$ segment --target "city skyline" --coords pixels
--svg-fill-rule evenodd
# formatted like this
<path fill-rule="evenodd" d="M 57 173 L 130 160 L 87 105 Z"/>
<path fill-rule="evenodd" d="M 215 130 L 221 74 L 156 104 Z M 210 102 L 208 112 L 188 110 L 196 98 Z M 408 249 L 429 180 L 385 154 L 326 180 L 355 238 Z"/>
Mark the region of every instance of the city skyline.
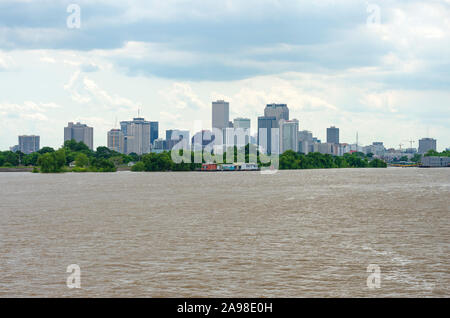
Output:
<path fill-rule="evenodd" d="M 193 136 L 203 131 L 211 132 L 214 126 L 208 127 L 202 126 L 200 130 L 184 130 L 173 128 L 163 130 L 166 138 L 161 138 L 164 134 L 160 134 L 158 120 L 147 121 L 144 117 L 135 117 L 130 121 L 120 121 L 120 129 L 112 128 L 106 132 L 106 143 L 93 147 L 94 135 L 93 128 L 85 123 L 75 122 L 68 122 L 68 127 L 64 127 L 64 141 L 72 139 L 76 141 L 83 141 L 92 151 L 98 147 L 103 146 L 122 153 L 133 153 L 142 154 L 149 153 L 155 141 L 164 141 L 164 150 L 170 150 L 180 139 L 167 142 L 168 135 L 174 132 L 189 139 L 189 135 Z M 384 149 L 408 150 L 407 146 L 402 149 L 405 144 L 401 142 L 398 149 L 394 146 L 388 148 L 385 143 L 379 140 L 366 144 L 359 143 L 358 131 L 355 142 L 340 141 L 339 134 L 341 128 L 333 126 L 327 127 L 324 140 L 318 138 L 316 133 L 303 129 L 297 118 L 289 119 L 289 109 L 286 104 L 266 104 L 262 115 L 258 117 L 255 125 L 251 125 L 251 118 L 237 117 L 232 119 L 228 116 L 222 116 L 221 121 L 228 119 L 228 127 L 219 129 L 223 131 L 223 145 L 229 143 L 226 139 L 226 129 L 232 129 L 236 122 L 244 122 L 245 128 L 250 128 L 249 138 L 255 138 L 255 144 L 260 144 L 258 131 L 260 127 L 264 129 L 270 127 L 280 129 L 279 138 L 283 133 L 283 123 L 290 124 L 295 122 L 297 135 L 289 142 L 296 145 L 285 148 L 281 138 L 279 144 L 280 150 L 292 150 L 306 153 L 315 151 L 325 153 L 338 154 L 339 151 L 327 150 L 332 144 L 353 145 L 364 148 L 373 147 L 379 143 Z M 420 151 L 420 145 L 425 148 L 439 150 L 439 144 L 434 137 L 422 137 L 417 140 L 407 140 L 412 146 L 415 142 L 418 147 L 408 148 L 423 154 L 427 151 Z M 217 104 L 226 105 L 226 114 L 230 112 L 230 103 L 224 100 L 212 101 L 211 113 L 213 117 Z M 19 145 L 10 146 L 9 150 L 17 151 L 21 149 L 21 137 L 37 137 L 39 145 L 40 135 L 19 135 Z M 320 143 L 315 147 L 302 149 L 302 142 L 306 141 L 312 145 L 312 141 Z M 77 133 L 84 136 L 74 136 L 67 130 L 74 131 L 72 126 L 81 128 L 83 132 Z M 264 136 L 262 143 L 270 143 L 270 132 L 268 136 Z M 266 123 L 261 124 L 261 120 L 273 122 L 268 127 Z M 134 151 L 127 150 L 127 144 L 130 144 Z M 143 135 L 145 140 L 133 141 L 136 137 L 141 139 Z M 139 133 L 135 133 L 135 127 L 144 127 L 139 129 Z M 127 135 L 127 130 L 132 128 L 133 133 Z M 191 126 L 198 128 L 198 121 Z M 442 151 L 450 148 L 442 146 Z M 140 116 L 140 108 L 137 115 Z M 59 148 L 61 144 L 53 148 Z M 211 141 L 207 138 L 205 142 Z M 43 144 L 47 146 L 52 147 L 51 145 Z M 127 137 L 131 142 L 127 142 Z M 251 139 L 246 139 L 248 143 Z M 90 131 L 85 132 L 86 128 Z M 348 147 L 347 151 L 352 150 Z"/>
<path fill-rule="evenodd" d="M 0 117 L 4 125 L 0 139 L 0 149 L 6 149 L 15 144 L 18 135 L 41 135 L 41 144 L 56 147 L 61 146 L 59 131 L 68 121 L 83 122 L 95 128 L 94 148 L 106 144 L 107 132 L 114 127 L 116 118 L 132 118 L 140 110 L 145 119 L 159 121 L 161 131 L 174 128 L 195 133 L 191 124 L 196 120 L 202 120 L 205 129 L 211 127 L 210 101 L 223 99 L 230 103 L 230 118 L 247 117 L 255 124 L 263 106 L 269 103 L 285 103 L 290 105 L 290 117 L 299 119 L 301 130 L 312 131 L 320 140 L 326 140 L 326 128 L 334 125 L 340 128 L 340 140 L 354 143 L 358 131 L 360 144 L 368 145 L 381 139 L 389 149 L 409 140 L 432 137 L 438 140 L 438 149 L 442 150 L 450 146 L 450 90 L 450 74 L 446 57 L 450 51 L 450 33 L 444 21 L 450 14 L 448 1 L 435 1 L 428 3 L 417 1 L 391 1 L 388 5 L 378 4 L 380 18 L 370 20 L 372 12 L 364 1 L 325 1 L 321 3 L 295 3 L 283 0 L 279 6 L 272 1 L 212 3 L 206 5 L 200 1 L 183 4 L 166 3 L 163 16 L 154 15 L 162 10 L 156 2 L 127 4 L 116 1 L 101 4 L 81 1 L 81 24 L 79 29 L 67 28 L 67 2 L 53 3 L 47 1 L 17 2 L 6 0 L 0 4 L 1 29 L 0 44 L 0 80 L 2 87 L 0 98 Z M 33 12 L 33 19 L 27 17 L 27 12 Z"/>

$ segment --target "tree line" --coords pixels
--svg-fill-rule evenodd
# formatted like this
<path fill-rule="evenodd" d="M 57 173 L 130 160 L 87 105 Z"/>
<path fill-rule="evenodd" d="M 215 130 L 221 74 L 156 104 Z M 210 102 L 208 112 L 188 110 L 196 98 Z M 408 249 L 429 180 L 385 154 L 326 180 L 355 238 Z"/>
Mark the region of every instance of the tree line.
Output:
<path fill-rule="evenodd" d="M 134 153 L 128 155 L 119 153 L 106 147 L 99 147 L 94 151 L 90 150 L 84 143 L 73 140 L 69 140 L 58 150 L 48 147 L 44 147 L 37 152 L 30 154 L 8 151 L 0 152 L 0 166 L 6 167 L 21 166 L 32 166 L 34 172 L 53 173 L 73 171 L 74 172 L 112 172 L 117 171 L 117 167 L 134 161 L 131 171 L 195 171 L 201 169 L 201 163 L 195 161 L 200 157 L 202 163 L 206 163 L 205 154 L 191 151 L 185 154 L 183 150 L 179 150 L 179 156 L 190 157 L 190 162 L 175 163 L 172 159 L 171 152 L 153 153 L 138 155 Z M 384 168 L 388 165 L 381 160 L 359 152 L 340 156 L 334 156 L 327 154 L 315 153 L 303 154 L 289 150 L 279 156 L 279 169 L 284 170 L 307 169 L 348 168 Z M 259 152 L 255 145 L 248 145 L 242 150 L 245 162 L 256 162 L 261 166 L 271 165 L 264 154 Z M 228 163 L 239 162 L 238 147 L 233 147 L 223 154 L 222 163 Z M 227 156 L 230 151 L 234 155 Z"/>
<path fill-rule="evenodd" d="M 387 165 L 384 161 L 377 158 L 368 157 L 364 154 L 359 152 L 358 153 L 346 154 L 343 156 L 333 156 L 328 154 L 314 153 L 302 154 L 289 150 L 280 155 L 279 160 L 279 170 L 309 169 L 346 168 L 386 168 Z M 174 163 L 169 152 L 163 152 L 158 154 L 154 153 L 143 155 L 140 161 L 132 167 L 132 171 L 194 171 L 200 169 L 201 163 L 194 163 L 195 153 L 190 151 L 191 163 Z M 256 155 L 256 162 L 261 166 L 267 166 L 271 163 L 266 164 L 262 163 L 267 161 L 265 157 L 262 161 L 264 154 L 257 151 L 252 153 Z M 234 153 L 232 162 L 227 161 L 227 152 L 223 154 L 222 163 L 229 163 L 238 162 L 238 152 L 235 146 Z M 255 162 L 255 158 L 253 158 L 249 151 L 249 144 L 245 149 L 245 162 Z M 202 162 L 205 163 L 204 157 L 202 157 Z M 180 150 L 180 156 L 184 153 Z"/>
<path fill-rule="evenodd" d="M 99 147 L 94 151 L 90 149 L 87 145 L 82 142 L 77 142 L 74 140 L 69 140 L 64 142 L 63 146 L 57 150 L 50 147 L 44 147 L 38 151 L 30 154 L 25 154 L 19 151 L 17 152 L 8 151 L 0 152 L 0 167 L 16 167 L 20 166 L 29 167 L 34 167 L 33 172 L 54 173 L 71 171 L 78 172 L 113 172 L 117 170 L 117 166 L 131 162 L 140 160 L 139 156 L 135 154 L 126 155 L 113 151 L 106 147 Z"/>

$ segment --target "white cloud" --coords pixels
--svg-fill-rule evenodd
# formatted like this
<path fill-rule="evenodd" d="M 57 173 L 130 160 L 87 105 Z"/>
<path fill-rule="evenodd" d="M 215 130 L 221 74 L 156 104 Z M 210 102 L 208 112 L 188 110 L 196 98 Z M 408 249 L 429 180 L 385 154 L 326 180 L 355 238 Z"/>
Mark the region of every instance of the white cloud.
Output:
<path fill-rule="evenodd" d="M 139 103 L 133 101 L 127 98 L 122 97 L 117 94 L 111 94 L 102 88 L 93 80 L 86 76 L 82 75 L 80 71 L 76 71 L 70 78 L 68 83 L 64 85 L 64 89 L 69 92 L 72 99 L 74 101 L 81 104 L 92 103 L 96 104 L 108 109 L 119 110 L 127 110 L 136 109 L 139 107 Z"/>

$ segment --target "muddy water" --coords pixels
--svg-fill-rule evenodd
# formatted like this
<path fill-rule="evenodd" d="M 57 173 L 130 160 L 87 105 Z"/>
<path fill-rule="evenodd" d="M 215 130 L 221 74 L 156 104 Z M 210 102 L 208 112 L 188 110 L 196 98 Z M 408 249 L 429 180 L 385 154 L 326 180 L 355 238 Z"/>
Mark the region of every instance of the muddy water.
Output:
<path fill-rule="evenodd" d="M 450 169 L 389 169 L 351 169 L 282 171 L 274 175 L 262 175 L 258 172 L 222 173 L 153 173 L 71 174 L 49 175 L 25 173 L 0 173 L 0 297 L 34 296 L 192 297 L 340 297 L 423 296 L 450 297 Z M 66 267 L 71 264 L 79 264 L 81 271 L 81 289 L 68 289 Z M 380 288 L 368 289 L 367 283 L 369 263 L 380 267 Z"/>

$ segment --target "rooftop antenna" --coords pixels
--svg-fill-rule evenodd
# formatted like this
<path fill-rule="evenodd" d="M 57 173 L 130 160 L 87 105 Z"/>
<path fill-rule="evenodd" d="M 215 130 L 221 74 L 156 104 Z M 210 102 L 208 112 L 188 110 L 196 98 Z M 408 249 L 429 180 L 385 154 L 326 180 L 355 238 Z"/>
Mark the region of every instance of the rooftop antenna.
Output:
<path fill-rule="evenodd" d="M 116 115 L 115 120 L 114 129 L 117 129 L 117 117 Z"/>

